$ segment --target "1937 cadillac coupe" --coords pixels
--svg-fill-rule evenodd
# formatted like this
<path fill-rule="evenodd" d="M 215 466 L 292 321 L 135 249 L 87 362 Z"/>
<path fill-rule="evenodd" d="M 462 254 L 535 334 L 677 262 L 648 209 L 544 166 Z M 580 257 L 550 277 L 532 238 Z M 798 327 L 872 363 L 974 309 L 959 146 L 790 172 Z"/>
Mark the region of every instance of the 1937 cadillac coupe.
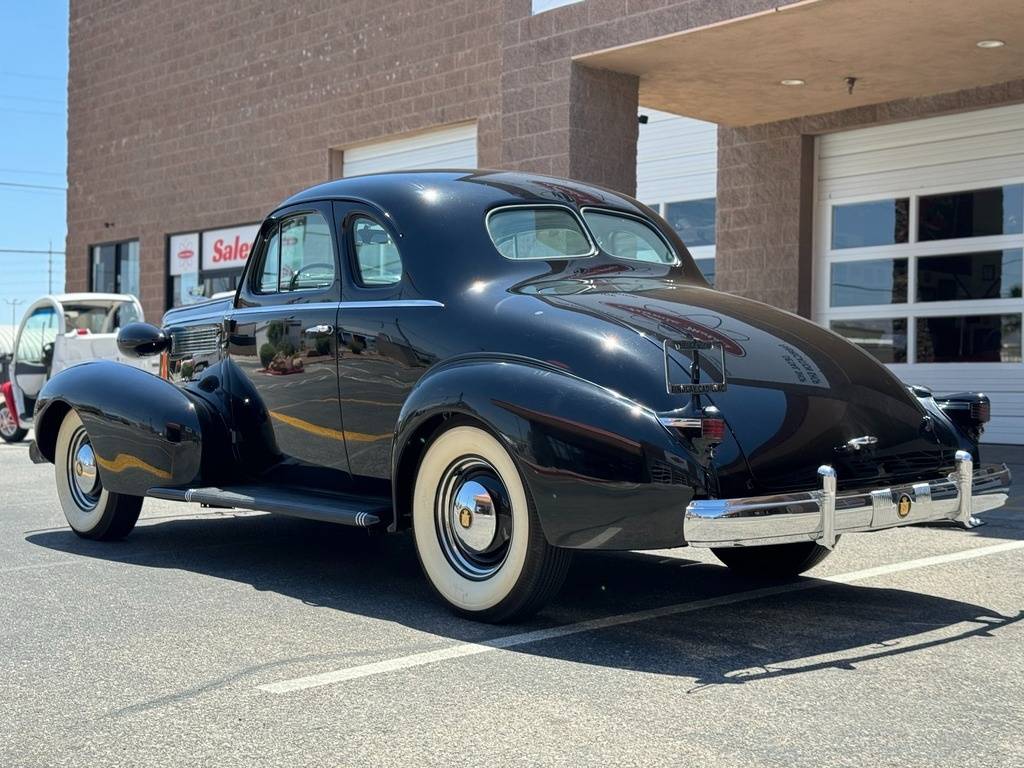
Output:
<path fill-rule="evenodd" d="M 265 219 L 235 296 L 167 312 L 162 329 L 139 323 L 122 328 L 118 342 L 125 353 L 161 356 L 161 376 L 114 362 L 85 363 L 56 375 L 37 398 L 33 459 L 55 463 L 58 493 L 70 526 L 84 538 L 116 539 L 133 529 L 144 496 L 285 514 L 392 532 L 411 529 L 424 573 L 439 595 L 457 611 L 486 621 L 512 620 L 536 610 L 559 588 L 573 550 L 709 546 L 726 565 L 770 578 L 801 573 L 823 560 L 842 534 L 944 519 L 972 527 L 974 514 L 1003 505 L 1011 477 L 1006 467 L 974 464 L 990 403 L 982 393 L 936 397 L 924 388 L 908 388 L 861 348 L 798 316 L 708 288 L 677 234 L 647 206 L 606 189 L 548 177 L 496 171 L 437 171 L 386 174 L 333 181 L 296 194 Z"/>

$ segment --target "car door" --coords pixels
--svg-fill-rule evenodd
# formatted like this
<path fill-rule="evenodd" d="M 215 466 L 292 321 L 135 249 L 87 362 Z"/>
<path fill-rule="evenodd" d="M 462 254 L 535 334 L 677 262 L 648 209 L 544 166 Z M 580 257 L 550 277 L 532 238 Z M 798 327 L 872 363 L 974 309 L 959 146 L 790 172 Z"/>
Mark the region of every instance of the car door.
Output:
<path fill-rule="evenodd" d="M 417 333 L 418 324 L 431 321 L 429 313 L 442 307 L 441 303 L 420 297 L 407 282 L 399 246 L 401 240 L 391 220 L 371 208 L 356 203 L 334 202 L 336 231 L 342 234 L 342 265 L 344 277 L 339 315 L 339 388 L 351 470 L 354 477 L 360 480 L 384 480 L 390 478 L 392 438 L 403 403 L 417 381 L 434 359 L 417 342 L 423 335 Z"/>
<path fill-rule="evenodd" d="M 339 490 L 348 482 L 348 462 L 338 397 L 336 320 L 340 290 L 337 244 L 331 230 L 331 205 L 314 203 L 284 210 L 263 224 L 235 301 L 235 306 L 226 319 L 233 423 L 241 436 L 240 454 L 265 480 L 297 486 Z M 269 443 L 276 443 L 277 460 L 265 474 L 260 452 Z"/>
<path fill-rule="evenodd" d="M 55 346 L 58 334 L 63 332 L 63 319 L 55 306 L 47 304 L 36 308 L 24 322 L 16 341 L 13 370 L 13 379 L 21 400 L 22 413 L 20 418 L 31 418 L 37 396 L 50 376 Z"/>

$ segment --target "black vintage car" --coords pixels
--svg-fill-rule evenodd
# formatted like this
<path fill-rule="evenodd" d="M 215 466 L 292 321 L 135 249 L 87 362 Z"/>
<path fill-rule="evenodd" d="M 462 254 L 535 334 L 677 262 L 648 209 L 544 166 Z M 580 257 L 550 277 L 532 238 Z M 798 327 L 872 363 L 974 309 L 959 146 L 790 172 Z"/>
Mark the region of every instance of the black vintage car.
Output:
<path fill-rule="evenodd" d="M 573 550 L 708 546 L 726 565 L 772 578 L 801 572 L 821 561 L 843 534 L 942 519 L 975 525 L 974 514 L 1004 504 L 1010 479 L 1006 467 L 973 464 L 990 403 L 981 393 L 935 397 L 925 389 L 909 388 L 859 347 L 800 317 L 708 287 L 675 232 L 648 207 L 607 189 L 549 177 L 497 171 L 437 171 L 385 174 L 330 182 L 292 196 L 264 221 L 235 297 L 169 311 L 161 329 L 139 323 L 122 329 L 118 343 L 125 352 L 162 355 L 161 377 L 114 362 L 87 363 L 55 375 L 38 398 L 33 457 L 55 463 L 58 490 L 68 521 L 78 535 L 98 539 L 122 538 L 135 526 L 143 496 L 273 512 L 392 532 L 411 529 L 424 571 L 439 595 L 458 612 L 489 621 L 511 620 L 536 610 L 559 588 Z"/>

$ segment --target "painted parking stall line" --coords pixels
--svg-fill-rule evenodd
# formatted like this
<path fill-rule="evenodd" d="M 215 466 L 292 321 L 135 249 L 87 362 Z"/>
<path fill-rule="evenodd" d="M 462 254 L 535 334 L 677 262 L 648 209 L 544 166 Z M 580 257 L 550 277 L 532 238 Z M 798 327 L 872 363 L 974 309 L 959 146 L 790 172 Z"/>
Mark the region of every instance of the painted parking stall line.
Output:
<path fill-rule="evenodd" d="M 478 643 L 461 643 L 443 648 L 257 686 L 264 692 L 282 694 L 339 683 L 496 651 L 583 633 L 722 606 L 752 601 L 773 596 L 818 588 L 836 583 L 847 584 L 901 572 L 995 555 L 1024 548 L 1024 541 L 1012 541 L 945 554 L 910 560 L 831 576 L 734 593 L 711 598 L 600 618 L 501 637 Z"/>

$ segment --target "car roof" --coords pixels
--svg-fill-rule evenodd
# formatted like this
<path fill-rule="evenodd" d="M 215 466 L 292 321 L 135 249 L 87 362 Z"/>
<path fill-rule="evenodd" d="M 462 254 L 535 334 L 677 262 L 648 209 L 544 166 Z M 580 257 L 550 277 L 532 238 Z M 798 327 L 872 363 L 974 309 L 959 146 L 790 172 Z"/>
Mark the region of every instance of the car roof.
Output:
<path fill-rule="evenodd" d="M 386 211 L 413 208 L 425 210 L 451 207 L 489 209 L 503 205 L 517 204 L 563 204 L 575 207 L 594 206 L 615 208 L 642 214 L 643 209 L 633 198 L 599 186 L 545 175 L 511 171 L 472 169 L 438 169 L 429 170 L 398 171 L 343 178 L 314 186 L 289 197 L 278 208 L 317 200 L 340 199 L 366 201 Z"/>
<path fill-rule="evenodd" d="M 89 293 L 84 292 L 78 293 L 55 294 L 49 297 L 62 304 L 69 303 L 95 301 L 136 301 L 135 296 L 128 294 L 104 293 Z"/>

